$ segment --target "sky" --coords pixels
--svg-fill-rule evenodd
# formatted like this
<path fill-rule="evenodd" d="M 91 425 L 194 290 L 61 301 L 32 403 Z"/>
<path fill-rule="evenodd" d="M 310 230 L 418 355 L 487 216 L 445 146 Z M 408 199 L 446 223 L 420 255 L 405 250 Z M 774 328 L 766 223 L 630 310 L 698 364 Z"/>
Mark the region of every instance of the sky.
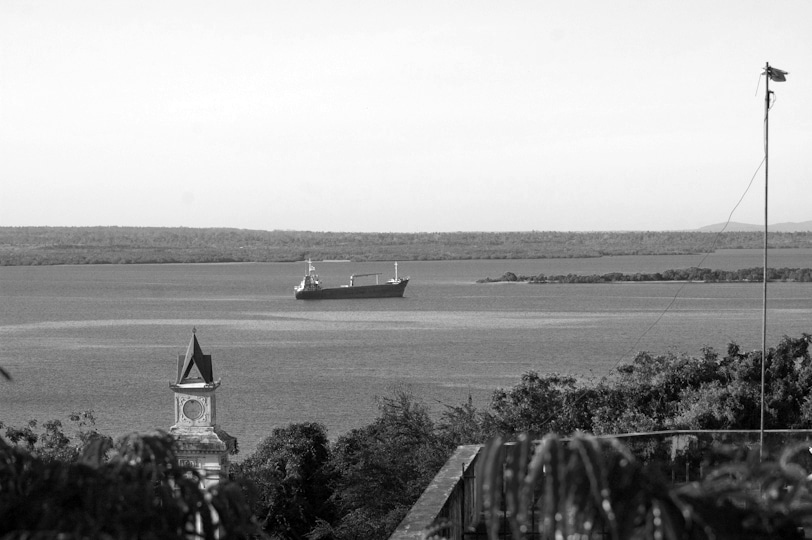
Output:
<path fill-rule="evenodd" d="M 0 0 L 0 226 L 168 226 L 358 232 L 681 230 L 727 221 L 764 223 L 764 68 L 766 63 L 789 72 L 786 83 L 770 82 L 775 100 L 769 115 L 769 223 L 812 220 L 812 3 L 808 0 L 698 0 L 370 1 Z"/>

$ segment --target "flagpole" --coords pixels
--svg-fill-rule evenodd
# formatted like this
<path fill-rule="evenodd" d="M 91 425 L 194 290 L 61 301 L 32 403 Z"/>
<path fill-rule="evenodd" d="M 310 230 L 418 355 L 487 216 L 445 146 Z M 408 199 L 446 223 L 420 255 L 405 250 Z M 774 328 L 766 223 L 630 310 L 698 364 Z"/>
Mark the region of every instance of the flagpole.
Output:
<path fill-rule="evenodd" d="M 768 273 L 768 181 L 769 159 L 769 113 L 772 93 L 769 89 L 770 81 L 785 82 L 788 72 L 770 66 L 767 61 L 764 73 L 766 81 L 764 128 L 764 162 L 765 168 L 764 201 L 764 235 L 763 258 L 763 303 L 762 326 L 762 350 L 761 373 L 761 393 L 760 432 L 759 455 L 763 458 L 764 445 L 765 411 L 765 376 L 767 356 L 766 338 L 767 334 L 767 295 Z"/>
<path fill-rule="evenodd" d="M 768 186 L 769 146 L 769 112 L 770 92 L 769 88 L 770 76 L 770 65 L 766 63 L 765 71 L 766 75 L 764 134 L 765 157 L 764 210 L 763 268 L 762 329 L 761 387 L 760 426 L 760 433 L 759 456 L 763 460 L 765 416 L 765 369 L 767 357 L 766 350 L 767 317 L 768 249 Z"/>

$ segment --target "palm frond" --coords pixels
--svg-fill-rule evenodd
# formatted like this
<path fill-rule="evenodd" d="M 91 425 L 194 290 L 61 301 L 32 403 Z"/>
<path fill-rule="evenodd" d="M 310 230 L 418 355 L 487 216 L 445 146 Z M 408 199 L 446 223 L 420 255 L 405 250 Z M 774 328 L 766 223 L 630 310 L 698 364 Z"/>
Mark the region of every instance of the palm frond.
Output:
<path fill-rule="evenodd" d="M 567 442 L 551 434 L 534 446 L 525 438 L 506 444 L 498 438 L 484 447 L 477 474 L 477 491 L 489 538 L 497 538 L 501 516 L 499 510 L 501 490 L 505 493 L 505 515 L 513 539 L 520 540 L 528 534 L 534 505 L 538 532 L 545 538 L 633 538 L 675 540 L 683 538 L 717 538 L 720 525 L 732 517 L 742 523 L 743 512 L 751 512 L 746 527 L 769 534 L 790 529 L 790 521 L 812 515 L 812 499 L 807 488 L 806 473 L 791 457 L 801 449 L 789 449 L 779 462 L 761 463 L 751 459 L 723 464 L 709 473 L 703 481 L 676 488 L 649 474 L 627 449 L 614 439 L 601 439 L 578 433 Z"/>

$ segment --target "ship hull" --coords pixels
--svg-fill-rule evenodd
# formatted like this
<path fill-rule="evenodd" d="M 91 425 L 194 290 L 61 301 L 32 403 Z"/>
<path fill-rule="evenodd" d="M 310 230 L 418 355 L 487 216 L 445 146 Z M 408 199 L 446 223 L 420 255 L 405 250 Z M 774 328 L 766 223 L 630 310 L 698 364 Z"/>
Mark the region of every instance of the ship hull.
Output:
<path fill-rule="evenodd" d="M 300 290 L 295 292 L 295 298 L 301 300 L 352 299 L 381 298 L 402 297 L 409 279 L 402 279 L 395 283 L 368 285 L 350 286 L 330 288 L 322 288 L 315 290 Z"/>

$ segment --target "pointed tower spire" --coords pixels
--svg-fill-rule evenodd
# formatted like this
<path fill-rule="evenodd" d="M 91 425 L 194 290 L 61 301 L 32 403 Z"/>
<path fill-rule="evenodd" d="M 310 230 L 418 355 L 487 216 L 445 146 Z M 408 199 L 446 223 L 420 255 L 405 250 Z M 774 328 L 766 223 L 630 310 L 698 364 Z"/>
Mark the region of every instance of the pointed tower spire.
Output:
<path fill-rule="evenodd" d="M 196 328 L 193 328 L 193 334 L 187 348 L 186 354 L 178 356 L 178 375 L 176 383 L 179 384 L 186 382 L 197 382 L 202 381 L 207 384 L 213 383 L 213 375 L 211 355 L 204 355 L 196 337 Z M 195 366 L 200 377 L 190 377 L 191 371 Z"/>

